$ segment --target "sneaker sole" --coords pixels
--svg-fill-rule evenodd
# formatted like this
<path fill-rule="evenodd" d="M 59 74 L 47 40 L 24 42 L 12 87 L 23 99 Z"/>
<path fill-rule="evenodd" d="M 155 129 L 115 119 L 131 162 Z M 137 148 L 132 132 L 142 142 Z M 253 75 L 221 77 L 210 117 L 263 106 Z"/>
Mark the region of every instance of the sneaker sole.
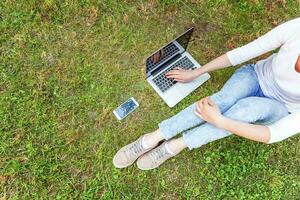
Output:
<path fill-rule="evenodd" d="M 136 160 L 133 161 L 133 162 L 126 165 L 119 165 L 115 163 L 115 156 L 113 159 L 113 163 L 114 167 L 121 169 L 124 168 L 131 166 Z"/>

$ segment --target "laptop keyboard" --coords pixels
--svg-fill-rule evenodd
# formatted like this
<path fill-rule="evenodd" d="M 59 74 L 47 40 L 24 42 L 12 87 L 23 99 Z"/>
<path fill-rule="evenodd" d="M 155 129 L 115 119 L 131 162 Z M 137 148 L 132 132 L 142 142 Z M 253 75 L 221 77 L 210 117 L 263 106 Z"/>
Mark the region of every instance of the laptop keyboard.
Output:
<path fill-rule="evenodd" d="M 146 64 L 147 68 L 146 70 L 147 72 L 150 71 L 160 64 L 162 63 L 169 58 L 174 55 L 178 52 L 179 52 L 179 49 L 173 42 L 169 44 L 163 48 L 163 55 L 158 62 L 154 63 L 152 62 L 151 57 L 147 59 Z"/>
<path fill-rule="evenodd" d="M 179 67 L 188 70 L 192 70 L 196 68 L 189 58 L 185 56 L 176 62 L 172 65 L 166 70 L 154 78 L 153 81 L 158 87 L 162 92 L 164 92 L 171 88 L 177 81 L 174 81 L 176 80 L 166 78 L 165 74 L 170 71 L 174 69 L 175 67 Z"/>

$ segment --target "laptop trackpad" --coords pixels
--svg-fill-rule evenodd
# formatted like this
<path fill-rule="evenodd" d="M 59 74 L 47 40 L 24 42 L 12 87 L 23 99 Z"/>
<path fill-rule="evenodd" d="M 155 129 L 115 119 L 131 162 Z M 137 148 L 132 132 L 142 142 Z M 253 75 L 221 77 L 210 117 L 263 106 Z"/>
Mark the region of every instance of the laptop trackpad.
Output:
<path fill-rule="evenodd" d="M 192 81 L 188 83 L 178 83 L 176 84 L 178 89 L 179 91 L 180 89 L 180 92 L 184 94 L 190 91 L 191 90 L 193 90 L 196 86 L 197 88 L 198 81 L 194 80 L 195 81 Z"/>

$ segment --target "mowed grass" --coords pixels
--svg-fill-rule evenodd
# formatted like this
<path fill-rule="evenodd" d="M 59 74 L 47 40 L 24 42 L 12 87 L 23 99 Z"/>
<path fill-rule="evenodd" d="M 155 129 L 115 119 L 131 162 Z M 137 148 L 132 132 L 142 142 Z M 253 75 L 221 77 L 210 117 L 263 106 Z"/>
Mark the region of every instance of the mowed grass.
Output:
<path fill-rule="evenodd" d="M 230 68 L 211 73 L 211 79 L 172 109 L 166 105 L 146 82 L 144 61 L 149 54 L 192 25 L 196 28 L 189 50 L 198 61 L 203 64 L 233 48 L 249 42 L 278 24 L 298 16 L 300 11 L 300 2 L 296 0 L 204 0 L 182 1 L 177 0 L 121 1 L 104 0 L 96 1 L 82 0 L 78 1 L 70 0 L 66 1 L 52 0 L 39 1 L 29 0 L 5 0 L 0 2 L 0 182 L 0 199 L 300 199 L 300 137 L 294 137 L 278 144 L 266 145 L 232 136 L 191 151 L 186 150 L 157 169 L 150 171 L 141 171 L 134 165 L 126 169 L 115 169 L 112 164 L 112 158 L 118 149 L 137 138 L 142 134 L 156 129 L 159 122 L 175 114 L 192 103 L 219 90 L 235 69 Z M 113 109 L 131 96 L 135 97 L 140 104 L 139 108 L 124 120 L 119 122 L 112 113 Z"/>

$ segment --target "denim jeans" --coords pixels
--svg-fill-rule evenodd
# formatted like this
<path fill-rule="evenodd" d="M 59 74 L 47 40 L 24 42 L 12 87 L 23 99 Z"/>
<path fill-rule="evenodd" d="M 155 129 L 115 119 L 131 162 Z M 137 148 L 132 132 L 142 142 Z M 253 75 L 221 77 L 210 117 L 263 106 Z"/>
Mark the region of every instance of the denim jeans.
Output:
<path fill-rule="evenodd" d="M 259 84 L 257 76 L 253 64 L 249 64 L 237 69 L 235 72 L 225 84 L 221 90 L 210 97 L 218 106 L 223 115 L 229 118 L 240 121 L 250 123 L 271 124 L 288 115 L 289 113 L 284 104 L 276 100 L 264 96 Z M 196 102 L 174 116 L 161 122 L 159 126 L 160 131 L 165 139 L 170 139 L 183 131 L 183 138 L 189 149 L 197 148 L 208 143 L 231 135 L 231 133 L 225 130 L 216 127 L 204 121 L 195 114 L 194 111 L 196 107 Z"/>

